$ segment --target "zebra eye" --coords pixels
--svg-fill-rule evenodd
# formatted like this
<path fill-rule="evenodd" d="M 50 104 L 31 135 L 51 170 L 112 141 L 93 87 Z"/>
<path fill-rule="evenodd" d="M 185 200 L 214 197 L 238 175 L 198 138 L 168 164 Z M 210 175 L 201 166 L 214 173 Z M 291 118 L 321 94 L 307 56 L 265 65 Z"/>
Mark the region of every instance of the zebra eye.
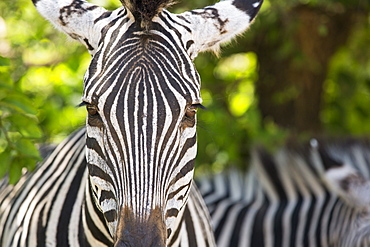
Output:
<path fill-rule="evenodd" d="M 86 106 L 87 111 L 90 116 L 94 116 L 98 114 L 98 109 L 96 105 L 88 104 Z"/>
<path fill-rule="evenodd" d="M 195 105 L 190 105 L 192 106 L 188 106 L 186 109 L 185 116 L 190 119 L 193 119 L 195 116 L 197 112 L 197 108 L 199 108 Z"/>
<path fill-rule="evenodd" d="M 88 124 L 91 126 L 99 127 L 103 127 L 103 122 L 98 112 L 98 107 L 94 104 L 89 103 L 85 101 L 78 105 L 78 107 L 86 106 L 86 107 L 88 114 Z"/>
<path fill-rule="evenodd" d="M 188 127 L 194 127 L 195 125 L 195 116 L 197 112 L 197 109 L 200 108 L 205 109 L 205 107 L 200 104 L 193 104 L 186 107 L 185 114 L 181 125 L 182 129 L 184 129 Z"/>
<path fill-rule="evenodd" d="M 186 109 L 185 116 L 190 119 L 194 119 L 195 115 L 196 115 L 197 111 L 198 108 L 205 109 L 206 109 L 203 105 L 199 104 L 193 104 L 189 106 Z"/>

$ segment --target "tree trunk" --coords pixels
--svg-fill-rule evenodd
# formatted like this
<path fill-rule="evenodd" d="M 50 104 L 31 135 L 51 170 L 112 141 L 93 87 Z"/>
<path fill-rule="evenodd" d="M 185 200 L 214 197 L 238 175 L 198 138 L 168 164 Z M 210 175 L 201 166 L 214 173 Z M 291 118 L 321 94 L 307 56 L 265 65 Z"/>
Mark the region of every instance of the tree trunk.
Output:
<path fill-rule="evenodd" d="M 345 44 L 353 26 L 354 15 L 344 9 L 329 11 L 305 5 L 301 5 L 284 12 L 284 16 L 277 15 L 271 26 L 263 25 L 266 29 L 259 31 L 252 47 L 259 57 L 259 73 L 260 77 L 256 85 L 256 91 L 259 101 L 259 107 L 264 119 L 269 118 L 280 126 L 298 132 L 319 133 L 322 129 L 320 114 L 322 107 L 323 86 L 327 75 L 330 60 L 339 47 Z"/>

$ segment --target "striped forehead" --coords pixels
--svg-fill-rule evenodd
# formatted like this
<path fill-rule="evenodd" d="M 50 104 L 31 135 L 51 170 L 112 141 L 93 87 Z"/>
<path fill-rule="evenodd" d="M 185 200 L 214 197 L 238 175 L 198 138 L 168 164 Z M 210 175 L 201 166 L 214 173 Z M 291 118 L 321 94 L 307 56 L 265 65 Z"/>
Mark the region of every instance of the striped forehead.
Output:
<path fill-rule="evenodd" d="M 196 103 L 200 103 L 200 78 L 192 62 L 186 53 L 185 49 L 181 43 L 178 34 L 172 34 L 164 30 L 159 23 L 153 24 L 153 29 L 148 35 L 136 30 L 136 26 L 133 24 L 120 36 L 116 34 L 107 35 L 101 43 L 97 52 L 94 56 L 85 77 L 85 82 L 84 99 L 90 102 L 92 97 L 101 98 L 100 101 L 114 97 L 121 97 L 120 102 L 124 104 L 130 102 L 130 100 L 136 100 L 149 95 L 157 96 L 164 95 L 170 99 L 175 97 L 177 102 L 183 98 L 189 104 Z M 122 97 L 126 94 L 126 98 Z"/>

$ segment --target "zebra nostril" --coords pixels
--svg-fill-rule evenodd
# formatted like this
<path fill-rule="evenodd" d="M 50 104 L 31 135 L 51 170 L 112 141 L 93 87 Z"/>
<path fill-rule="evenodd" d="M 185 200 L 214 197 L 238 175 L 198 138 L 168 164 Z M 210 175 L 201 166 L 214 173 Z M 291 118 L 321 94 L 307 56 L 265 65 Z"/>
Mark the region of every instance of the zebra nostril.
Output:
<path fill-rule="evenodd" d="M 162 209 L 158 208 L 152 209 L 149 214 L 147 219 L 142 218 L 141 215 L 136 215 L 129 207 L 124 207 L 121 211 L 120 219 L 118 223 L 116 235 L 117 240 L 114 246 L 117 247 L 162 247 L 166 246 L 166 226 L 164 220 L 163 221 Z"/>

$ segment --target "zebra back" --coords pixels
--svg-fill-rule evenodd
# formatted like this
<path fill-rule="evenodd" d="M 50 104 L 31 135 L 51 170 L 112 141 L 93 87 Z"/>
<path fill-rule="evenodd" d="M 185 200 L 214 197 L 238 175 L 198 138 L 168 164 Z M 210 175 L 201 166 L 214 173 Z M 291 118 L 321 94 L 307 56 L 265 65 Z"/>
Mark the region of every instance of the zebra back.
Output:
<path fill-rule="evenodd" d="M 353 139 L 329 142 L 312 140 L 310 144 L 303 145 L 299 144 L 284 148 L 272 155 L 261 149 L 253 151 L 249 170 L 245 173 L 232 169 L 226 173 L 210 176 L 202 177 L 197 180 L 201 192 L 210 211 L 212 223 L 215 231 L 217 246 L 339 246 L 369 246 L 369 232 L 370 184 L 369 180 L 370 168 L 370 146 L 368 141 Z"/>

